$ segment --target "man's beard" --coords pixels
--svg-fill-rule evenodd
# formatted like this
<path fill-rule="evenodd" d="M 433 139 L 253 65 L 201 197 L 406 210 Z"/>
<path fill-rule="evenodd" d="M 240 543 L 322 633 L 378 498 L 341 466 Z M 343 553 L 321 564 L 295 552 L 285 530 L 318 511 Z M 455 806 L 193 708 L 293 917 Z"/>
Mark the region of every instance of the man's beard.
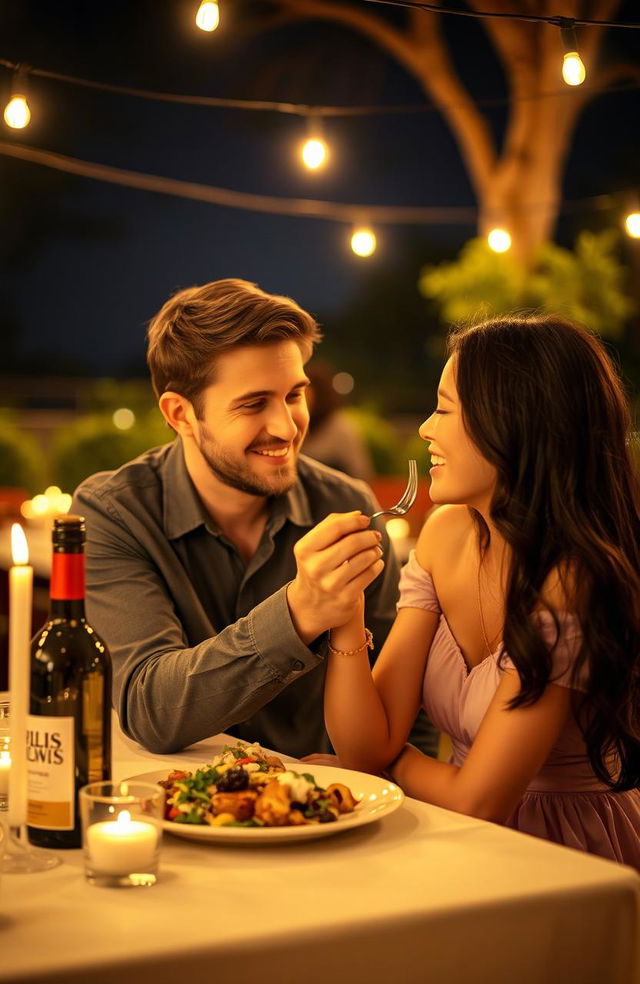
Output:
<path fill-rule="evenodd" d="M 248 465 L 233 458 L 220 449 L 212 437 L 205 424 L 201 423 L 200 429 L 201 435 L 198 447 L 210 470 L 219 481 L 230 487 L 250 495 L 262 497 L 282 494 L 288 491 L 297 481 L 297 469 L 288 465 L 274 469 L 268 478 L 256 475 Z M 260 448 L 268 446 L 261 443 Z M 282 445 L 274 444 L 274 448 Z"/>

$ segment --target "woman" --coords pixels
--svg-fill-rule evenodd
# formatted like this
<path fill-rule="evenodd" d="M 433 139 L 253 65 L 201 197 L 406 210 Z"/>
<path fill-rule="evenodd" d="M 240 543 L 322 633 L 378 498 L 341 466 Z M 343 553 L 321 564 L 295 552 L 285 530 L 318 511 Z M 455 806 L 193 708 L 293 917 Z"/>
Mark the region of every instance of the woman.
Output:
<path fill-rule="evenodd" d="M 373 772 L 386 771 L 409 796 L 640 867 L 640 494 L 629 447 L 629 415 L 620 382 L 605 352 L 590 334 L 558 317 L 513 317 L 453 331 L 434 413 L 419 428 L 432 457 L 430 498 L 440 507 L 429 517 L 402 576 L 398 617 L 371 675 L 369 668 L 361 603 L 349 623 L 332 631 L 325 700 L 326 725 L 342 766 Z M 430 760 L 405 742 L 420 703 L 436 726 L 452 736 L 453 754 L 449 763 Z M 354 583 L 364 585 L 379 573 L 382 562 L 364 550 Z"/>

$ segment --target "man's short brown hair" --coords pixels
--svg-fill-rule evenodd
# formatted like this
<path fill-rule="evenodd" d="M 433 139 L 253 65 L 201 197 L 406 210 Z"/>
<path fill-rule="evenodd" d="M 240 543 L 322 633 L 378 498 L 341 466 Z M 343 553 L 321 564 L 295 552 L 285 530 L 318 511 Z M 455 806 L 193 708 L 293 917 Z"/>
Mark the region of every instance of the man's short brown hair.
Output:
<path fill-rule="evenodd" d="M 237 347 L 272 344 L 284 340 L 294 340 L 300 347 L 306 360 L 312 355 L 313 347 L 322 337 L 316 321 L 290 298 L 266 293 L 254 284 L 240 279 L 221 279 L 207 284 L 182 290 L 173 295 L 149 323 L 147 334 L 147 359 L 155 392 L 158 397 L 167 391 L 174 391 L 192 401 L 196 414 L 200 414 L 199 395 L 214 380 L 216 356 Z"/>

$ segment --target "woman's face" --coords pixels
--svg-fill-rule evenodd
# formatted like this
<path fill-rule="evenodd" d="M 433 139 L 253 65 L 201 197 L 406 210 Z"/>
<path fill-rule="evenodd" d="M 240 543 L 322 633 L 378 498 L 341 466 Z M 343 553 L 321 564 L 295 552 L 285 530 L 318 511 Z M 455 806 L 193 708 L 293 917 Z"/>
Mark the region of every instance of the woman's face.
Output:
<path fill-rule="evenodd" d="M 453 357 L 447 361 L 442 373 L 438 390 L 437 408 L 419 429 L 420 436 L 428 443 L 432 461 L 430 497 L 435 504 L 464 504 L 475 508 L 482 512 L 488 512 L 496 481 L 496 469 L 482 456 L 465 429 L 455 379 L 455 363 Z"/>

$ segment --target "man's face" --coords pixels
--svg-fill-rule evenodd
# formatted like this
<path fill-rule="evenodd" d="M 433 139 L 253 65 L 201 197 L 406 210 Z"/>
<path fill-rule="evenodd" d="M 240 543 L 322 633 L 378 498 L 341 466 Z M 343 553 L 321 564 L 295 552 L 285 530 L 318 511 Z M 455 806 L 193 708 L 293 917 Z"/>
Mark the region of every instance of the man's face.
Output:
<path fill-rule="evenodd" d="M 296 481 L 299 450 L 308 429 L 309 417 L 305 394 L 308 380 L 304 372 L 301 350 L 294 341 L 284 341 L 263 346 L 251 346 L 234 349 L 220 356 L 216 364 L 215 381 L 202 392 L 202 415 L 194 438 L 201 454 L 214 476 L 225 485 L 256 496 L 277 495 L 287 491 Z"/>

